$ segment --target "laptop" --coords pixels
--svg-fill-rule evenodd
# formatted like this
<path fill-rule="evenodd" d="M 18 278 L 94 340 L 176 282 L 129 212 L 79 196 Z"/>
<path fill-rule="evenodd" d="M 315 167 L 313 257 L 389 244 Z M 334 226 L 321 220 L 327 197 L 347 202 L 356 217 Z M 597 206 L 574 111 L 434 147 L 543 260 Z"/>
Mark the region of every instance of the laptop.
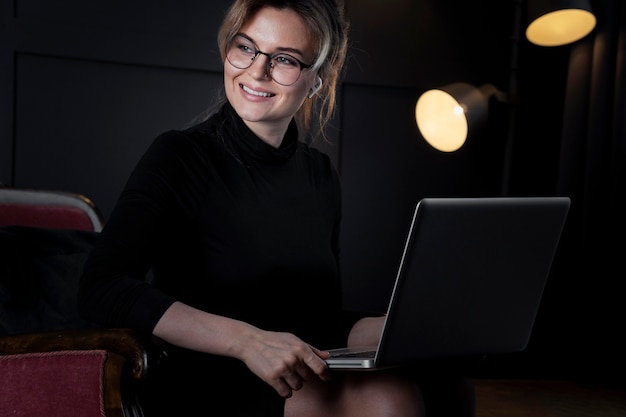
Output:
<path fill-rule="evenodd" d="M 331 369 L 364 370 L 396 366 L 422 360 L 518 352 L 527 346 L 570 205 L 569 197 L 488 197 L 484 198 L 425 198 L 417 203 L 410 225 L 378 346 L 331 349 L 331 356 L 326 362 Z"/>

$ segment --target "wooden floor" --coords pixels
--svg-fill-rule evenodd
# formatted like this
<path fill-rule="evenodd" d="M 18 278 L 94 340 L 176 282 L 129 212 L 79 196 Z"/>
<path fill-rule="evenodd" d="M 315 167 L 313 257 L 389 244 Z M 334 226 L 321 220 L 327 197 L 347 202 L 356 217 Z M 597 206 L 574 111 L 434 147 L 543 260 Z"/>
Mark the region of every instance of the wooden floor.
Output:
<path fill-rule="evenodd" d="M 476 417 L 626 417 L 626 389 L 599 387 L 571 381 L 551 380 L 518 380 L 496 379 L 473 379 L 476 395 Z"/>

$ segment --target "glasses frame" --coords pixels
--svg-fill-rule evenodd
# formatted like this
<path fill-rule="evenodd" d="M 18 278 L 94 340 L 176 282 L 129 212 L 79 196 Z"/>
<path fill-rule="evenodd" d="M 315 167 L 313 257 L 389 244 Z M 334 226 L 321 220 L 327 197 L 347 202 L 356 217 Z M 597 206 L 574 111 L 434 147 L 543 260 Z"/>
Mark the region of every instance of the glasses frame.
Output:
<path fill-rule="evenodd" d="M 269 53 L 261 51 L 250 38 L 242 34 L 237 34 L 228 42 L 226 52 L 226 59 L 234 68 L 241 69 L 245 69 L 250 68 L 260 54 L 269 57 L 265 68 L 268 68 L 267 73 L 272 80 L 281 85 L 286 86 L 290 86 L 294 84 L 298 81 L 303 70 L 311 68 L 314 64 L 307 64 L 290 54 L 283 52 L 279 52 Z M 272 76 L 272 71 L 274 67 L 272 61 L 275 57 L 281 55 L 286 56 L 298 63 L 300 67 L 300 70 L 297 78 L 291 84 L 285 84 L 278 81 Z M 242 38 L 250 42 L 254 49 L 254 55 L 251 56 L 249 64 L 243 68 L 232 63 L 228 56 L 233 44 L 238 37 Z"/>

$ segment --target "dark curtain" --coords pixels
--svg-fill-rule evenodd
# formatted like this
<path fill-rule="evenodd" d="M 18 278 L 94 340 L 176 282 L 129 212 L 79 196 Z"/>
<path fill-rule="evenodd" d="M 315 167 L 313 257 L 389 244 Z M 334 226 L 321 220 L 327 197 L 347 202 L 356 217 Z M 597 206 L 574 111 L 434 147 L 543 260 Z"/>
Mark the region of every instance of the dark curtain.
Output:
<path fill-rule="evenodd" d="M 559 261 L 560 297 L 564 299 L 553 326 L 563 326 L 565 338 L 560 345 L 563 363 L 573 376 L 596 377 L 607 375 L 615 381 L 622 381 L 626 368 L 626 290 L 626 226 L 624 206 L 626 187 L 626 9 L 624 0 L 599 0 L 592 4 L 598 20 L 596 28 L 590 36 L 572 46 L 567 76 L 558 180 L 558 194 L 571 196 L 572 204 Z"/>

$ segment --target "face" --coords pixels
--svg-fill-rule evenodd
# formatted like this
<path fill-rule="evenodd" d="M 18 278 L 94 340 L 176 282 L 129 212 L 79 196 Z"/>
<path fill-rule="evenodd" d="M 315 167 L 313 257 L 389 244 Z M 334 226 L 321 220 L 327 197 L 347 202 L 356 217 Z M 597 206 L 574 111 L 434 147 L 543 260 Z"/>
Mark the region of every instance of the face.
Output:
<path fill-rule="evenodd" d="M 306 98 L 315 83 L 316 74 L 308 69 L 304 69 L 295 83 L 288 86 L 281 85 L 272 80 L 271 75 L 266 76 L 269 69 L 267 56 L 259 54 L 250 67 L 243 69 L 234 68 L 226 59 L 224 65 L 224 79 L 226 96 L 233 107 L 249 128 L 263 139 L 278 146 L 291 120 Z M 302 19 L 292 10 L 263 7 L 241 29 L 241 33 L 254 42 L 259 51 L 270 54 L 280 51 L 291 55 L 306 64 L 310 64 L 315 60 L 314 51 L 310 42 Z"/>

